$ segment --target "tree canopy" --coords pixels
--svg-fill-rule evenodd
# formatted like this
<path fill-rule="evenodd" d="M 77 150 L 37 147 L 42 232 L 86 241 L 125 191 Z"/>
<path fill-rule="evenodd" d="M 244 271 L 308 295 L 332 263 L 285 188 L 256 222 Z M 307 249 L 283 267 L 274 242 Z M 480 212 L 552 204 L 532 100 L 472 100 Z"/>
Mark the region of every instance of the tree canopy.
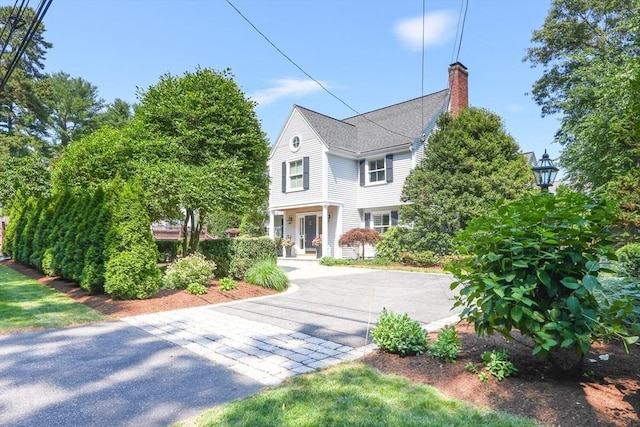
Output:
<path fill-rule="evenodd" d="M 625 195 L 619 191 L 624 188 L 618 185 L 612 193 L 611 182 L 633 181 L 635 172 L 640 166 L 640 64 L 638 60 L 640 25 L 640 0 L 613 0 L 598 2 L 589 2 L 569 0 L 555 0 L 541 29 L 534 32 L 532 39 L 534 46 L 529 49 L 525 58 L 534 66 L 542 66 L 544 75 L 534 83 L 532 93 L 535 101 L 541 106 L 543 114 L 559 114 L 562 123 L 555 139 L 564 146 L 560 160 L 572 185 L 577 188 L 628 200 L 618 204 L 623 211 L 630 200 L 635 205 L 640 204 L 640 195 L 637 191 Z"/>
<path fill-rule="evenodd" d="M 465 227 L 468 221 L 484 212 L 496 201 L 502 199 L 515 199 L 531 188 L 532 178 L 531 170 L 514 139 L 506 133 L 501 120 L 496 114 L 477 108 L 464 109 L 455 119 L 449 114 L 441 115 L 437 125 L 438 129 L 429 139 L 426 146 L 424 159 L 409 175 L 403 188 L 402 201 L 410 203 L 401 207 L 400 216 L 403 223 L 410 226 L 403 238 L 411 242 L 412 249 L 418 251 L 432 251 L 438 254 L 451 253 L 453 234 Z"/>

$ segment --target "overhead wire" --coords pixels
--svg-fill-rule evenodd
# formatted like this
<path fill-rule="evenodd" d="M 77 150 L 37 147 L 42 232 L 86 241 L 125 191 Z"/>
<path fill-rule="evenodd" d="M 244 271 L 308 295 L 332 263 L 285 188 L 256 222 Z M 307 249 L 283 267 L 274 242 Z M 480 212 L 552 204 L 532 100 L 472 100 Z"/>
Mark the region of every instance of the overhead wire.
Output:
<path fill-rule="evenodd" d="M 458 21 L 454 46 L 452 54 L 452 58 L 451 63 L 455 63 L 458 62 L 459 55 L 461 47 L 465 24 L 468 7 L 468 0 L 461 0 L 461 4 Z"/>
<path fill-rule="evenodd" d="M 42 22 L 45 15 L 53 0 L 41 0 L 35 12 L 34 17 L 31 21 L 19 46 L 15 51 L 10 63 L 0 83 L 0 90 L 2 90 L 6 84 L 10 76 L 18 64 L 28 45 L 31 41 L 36 33 L 38 28 Z M 28 5 L 29 1 L 25 1 L 23 0 L 17 16 L 11 16 L 13 19 L 11 32 L 15 31 L 16 27 L 15 22 L 21 18 Z M 10 37 L 8 38 L 5 44 L 4 49 L 9 43 Z"/>
<path fill-rule="evenodd" d="M 350 110 L 366 120 L 384 130 L 410 140 L 413 140 L 414 138 L 403 134 L 388 128 L 372 120 L 361 113 L 354 108 L 345 101 L 331 91 L 324 85 L 306 71 L 285 53 L 272 41 L 247 17 L 229 0 L 225 1 L 263 38 L 279 53 L 307 77 L 319 85 L 319 87 Z"/>

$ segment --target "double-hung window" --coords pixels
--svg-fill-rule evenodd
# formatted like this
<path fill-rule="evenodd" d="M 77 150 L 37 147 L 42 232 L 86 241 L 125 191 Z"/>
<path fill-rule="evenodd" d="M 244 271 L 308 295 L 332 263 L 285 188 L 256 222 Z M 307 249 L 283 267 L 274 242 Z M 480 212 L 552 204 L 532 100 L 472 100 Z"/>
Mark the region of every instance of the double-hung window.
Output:
<path fill-rule="evenodd" d="M 303 160 L 298 160 L 289 162 L 289 190 L 303 189 Z"/>
<path fill-rule="evenodd" d="M 368 163 L 369 169 L 368 167 L 369 179 L 369 183 L 385 182 L 385 158 L 370 160 Z"/>
<path fill-rule="evenodd" d="M 385 232 L 391 225 L 391 217 L 390 213 L 373 213 L 372 215 L 373 229 L 381 234 Z"/>

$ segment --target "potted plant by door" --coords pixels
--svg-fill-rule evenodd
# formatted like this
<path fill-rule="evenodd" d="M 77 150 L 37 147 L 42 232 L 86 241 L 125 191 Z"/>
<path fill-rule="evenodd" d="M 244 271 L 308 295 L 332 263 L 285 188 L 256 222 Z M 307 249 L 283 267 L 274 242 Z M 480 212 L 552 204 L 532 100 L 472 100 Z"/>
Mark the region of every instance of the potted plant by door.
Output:
<path fill-rule="evenodd" d="M 287 236 L 286 238 L 282 239 L 282 247 L 284 248 L 285 252 L 285 257 L 292 257 L 292 247 L 294 243 L 293 238 L 292 240 L 291 236 Z"/>
<path fill-rule="evenodd" d="M 322 258 L 322 237 L 319 235 L 312 240 L 312 245 L 317 248 L 316 249 L 316 258 Z"/>

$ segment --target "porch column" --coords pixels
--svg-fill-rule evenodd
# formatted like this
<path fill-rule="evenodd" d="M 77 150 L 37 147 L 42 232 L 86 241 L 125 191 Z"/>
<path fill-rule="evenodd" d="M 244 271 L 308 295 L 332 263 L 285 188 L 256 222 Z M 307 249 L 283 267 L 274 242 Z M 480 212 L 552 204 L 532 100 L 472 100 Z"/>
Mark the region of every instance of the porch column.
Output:
<path fill-rule="evenodd" d="M 328 229 L 329 231 L 328 225 L 329 221 L 328 220 L 328 205 L 322 205 L 322 229 L 323 233 L 322 238 L 322 256 L 330 256 L 331 252 L 331 248 L 328 244 L 329 241 L 328 236 Z"/>
<path fill-rule="evenodd" d="M 275 236 L 275 231 L 274 220 L 274 216 L 275 216 L 273 211 L 269 211 L 269 236 L 272 240 Z"/>
<path fill-rule="evenodd" d="M 343 226 L 342 228 L 343 220 L 343 204 L 339 204 L 337 207 L 337 218 L 336 222 L 335 235 L 334 239 L 336 244 L 335 246 L 336 248 L 335 253 L 333 253 L 333 258 L 342 258 L 342 249 L 338 243 L 340 238 L 343 233 Z"/>

